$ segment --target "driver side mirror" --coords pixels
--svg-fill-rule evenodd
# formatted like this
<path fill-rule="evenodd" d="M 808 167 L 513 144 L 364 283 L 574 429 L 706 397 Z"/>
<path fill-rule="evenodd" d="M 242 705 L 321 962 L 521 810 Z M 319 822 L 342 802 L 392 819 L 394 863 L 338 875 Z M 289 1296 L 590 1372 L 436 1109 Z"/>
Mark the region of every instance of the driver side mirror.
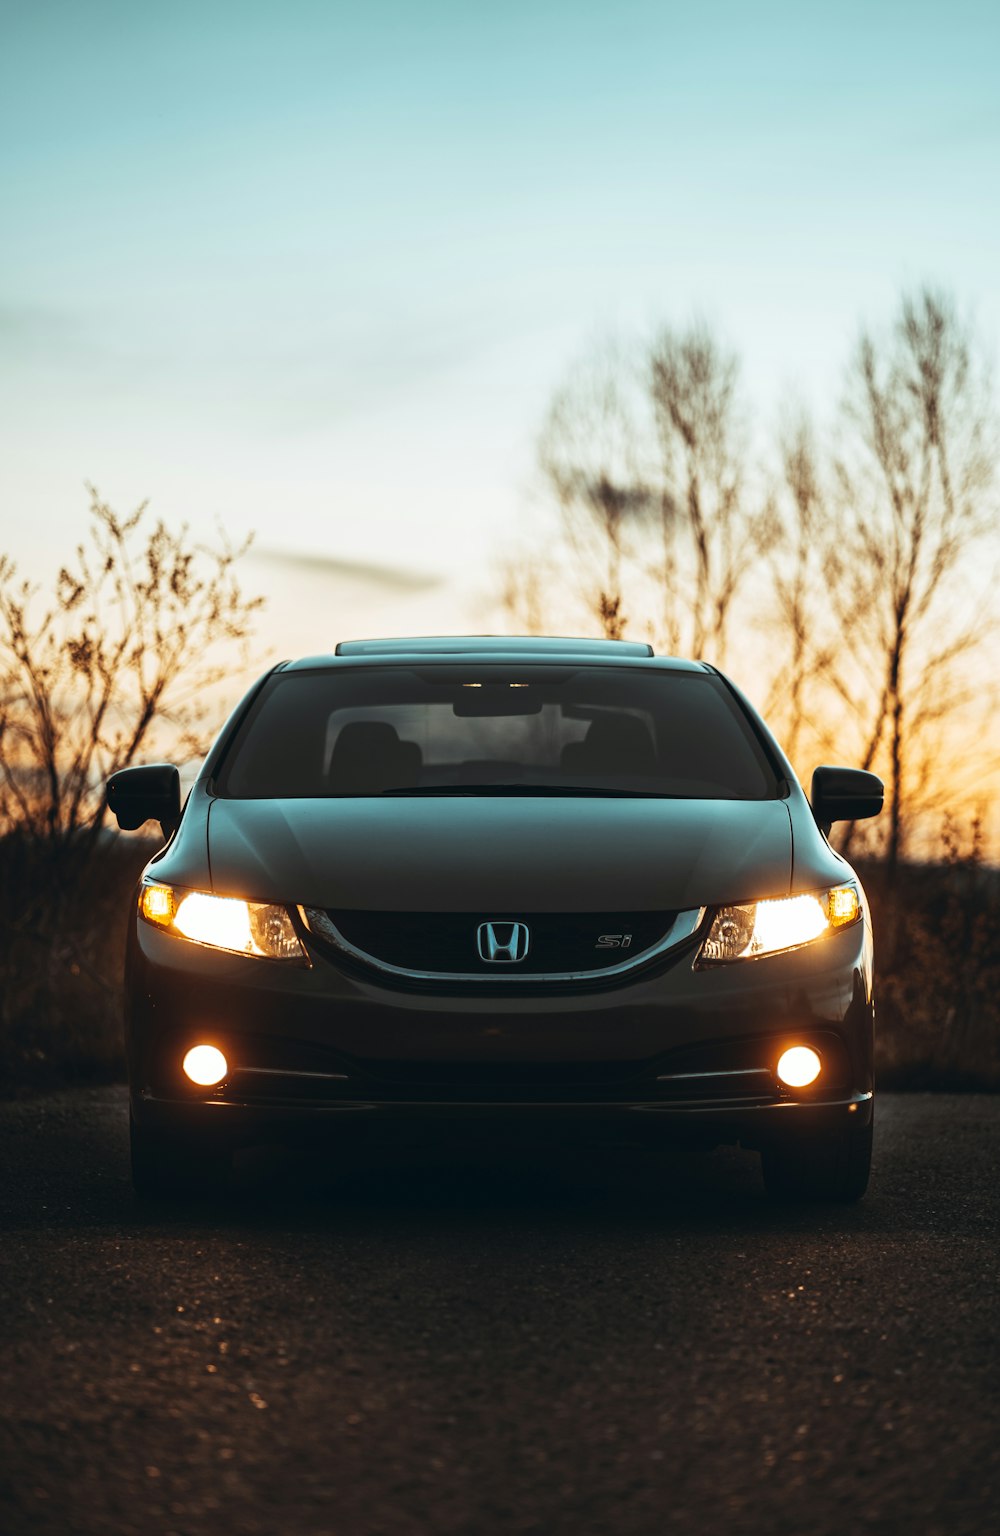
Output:
<path fill-rule="evenodd" d="M 882 811 L 884 800 L 884 785 L 882 780 L 874 774 L 863 770 L 832 766 L 820 766 L 815 771 L 812 778 L 810 798 L 813 811 L 824 833 L 828 834 L 834 822 L 859 820 L 876 816 Z"/>
<path fill-rule="evenodd" d="M 179 825 L 181 807 L 179 770 L 172 764 L 161 763 L 146 766 L 126 768 L 117 772 L 108 779 L 106 793 L 107 803 L 122 830 L 137 830 L 148 820 L 158 821 L 165 838 L 169 838 Z"/>

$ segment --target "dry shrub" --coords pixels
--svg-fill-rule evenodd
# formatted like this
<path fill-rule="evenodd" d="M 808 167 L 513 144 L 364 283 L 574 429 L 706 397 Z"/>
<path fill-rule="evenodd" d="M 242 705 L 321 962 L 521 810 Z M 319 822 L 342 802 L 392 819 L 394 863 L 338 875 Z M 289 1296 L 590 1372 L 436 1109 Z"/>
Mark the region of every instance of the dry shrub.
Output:
<path fill-rule="evenodd" d="M 983 861 L 981 829 L 976 823 L 964 837 L 951 822 L 943 830 L 944 859 L 937 864 L 905 865 L 899 869 L 894 887 L 888 883 L 884 864 L 860 870 L 872 903 L 876 945 L 876 1057 L 878 1081 L 882 1087 L 938 1090 L 1000 1089 L 1000 872 Z"/>
<path fill-rule="evenodd" d="M 0 553 L 0 1088 L 10 1092 L 63 1080 L 122 1076 L 122 967 L 132 888 L 152 849 L 149 841 L 119 837 L 105 829 L 104 783 L 109 773 L 162 751 L 181 764 L 202 754 L 211 736 L 212 690 L 239 669 L 261 600 L 243 595 L 236 567 L 247 543 L 233 548 L 221 533 L 215 546 L 194 542 L 187 528 L 149 521 L 145 503 L 127 517 L 119 516 L 91 489 L 87 534 L 57 575 L 50 597 L 19 578 L 12 562 Z"/>
<path fill-rule="evenodd" d="M 158 844 L 150 839 L 105 835 L 86 861 L 17 834 L 0 840 L 0 1089 L 9 1096 L 67 1082 L 120 1080 L 124 1075 L 122 1032 L 122 987 L 125 939 L 138 874 Z"/>

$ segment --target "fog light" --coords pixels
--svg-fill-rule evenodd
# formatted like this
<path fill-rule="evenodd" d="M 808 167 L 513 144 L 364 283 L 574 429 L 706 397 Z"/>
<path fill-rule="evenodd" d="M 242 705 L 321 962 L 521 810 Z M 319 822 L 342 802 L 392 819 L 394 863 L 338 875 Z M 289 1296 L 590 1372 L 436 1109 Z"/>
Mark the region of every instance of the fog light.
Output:
<path fill-rule="evenodd" d="M 789 1087 L 804 1087 L 815 1081 L 821 1070 L 821 1060 L 817 1052 L 808 1047 L 797 1046 L 784 1051 L 777 1064 L 777 1075 L 780 1081 Z"/>
<path fill-rule="evenodd" d="M 226 1077 L 228 1070 L 227 1060 L 223 1053 L 214 1046 L 203 1044 L 194 1047 L 188 1051 L 183 1060 L 183 1069 L 190 1080 L 200 1086 L 214 1086 Z"/>

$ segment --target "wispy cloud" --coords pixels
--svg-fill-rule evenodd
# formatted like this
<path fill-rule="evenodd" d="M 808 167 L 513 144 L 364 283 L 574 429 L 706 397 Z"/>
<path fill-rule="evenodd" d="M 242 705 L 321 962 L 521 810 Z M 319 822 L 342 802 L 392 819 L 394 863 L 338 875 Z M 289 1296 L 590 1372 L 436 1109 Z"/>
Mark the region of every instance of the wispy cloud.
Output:
<path fill-rule="evenodd" d="M 444 578 L 441 574 L 383 565 L 378 563 L 343 559 L 334 556 L 306 553 L 253 546 L 247 559 L 287 569 L 305 575 L 402 592 L 429 591 L 443 584 Z"/>
<path fill-rule="evenodd" d="M 5 349 L 13 347 L 19 350 L 50 350 L 54 347 L 77 350 L 82 343 L 82 329 L 78 318 L 70 311 L 51 306 L 34 303 L 0 303 L 0 343 Z"/>

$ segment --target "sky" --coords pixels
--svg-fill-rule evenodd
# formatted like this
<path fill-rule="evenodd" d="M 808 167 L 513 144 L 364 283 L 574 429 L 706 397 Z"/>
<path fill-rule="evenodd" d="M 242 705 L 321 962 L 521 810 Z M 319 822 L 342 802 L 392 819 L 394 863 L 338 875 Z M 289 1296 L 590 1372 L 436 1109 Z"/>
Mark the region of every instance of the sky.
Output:
<path fill-rule="evenodd" d="M 542 0 L 475 3 L 181 0 L 161 6 L 98 0 L 0 1 L 0 548 L 38 577 L 58 566 L 85 529 L 88 480 L 122 512 L 145 497 L 167 520 L 258 536 L 247 580 L 272 598 L 265 639 L 285 654 L 326 649 L 340 634 L 487 628 L 492 566 L 531 520 L 534 441 L 552 391 L 596 336 L 705 316 L 743 356 L 746 389 L 762 422 L 791 391 L 827 407 L 861 322 L 885 322 L 901 290 L 929 280 L 953 290 L 993 355 L 999 339 L 1000 10 L 993 0 L 884 0 L 841 4 Z"/>

